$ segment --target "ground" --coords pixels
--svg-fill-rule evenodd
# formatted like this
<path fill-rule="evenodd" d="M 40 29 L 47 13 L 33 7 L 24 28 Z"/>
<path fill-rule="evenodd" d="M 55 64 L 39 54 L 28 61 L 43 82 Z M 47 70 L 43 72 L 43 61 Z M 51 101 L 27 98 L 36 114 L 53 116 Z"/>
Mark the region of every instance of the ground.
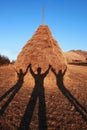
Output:
<path fill-rule="evenodd" d="M 56 85 L 51 86 L 47 86 L 43 88 L 41 88 L 39 96 L 35 96 L 37 90 L 35 90 L 34 86 L 24 83 L 23 82 L 22 87 L 16 88 L 16 86 L 17 78 L 16 73 L 12 65 L 8 65 L 10 66 L 6 66 L 0 67 L 0 130 L 87 130 L 87 66 L 68 65 L 68 69 L 69 73 L 68 75 L 71 82 L 70 84 L 66 83 L 61 88 Z"/>

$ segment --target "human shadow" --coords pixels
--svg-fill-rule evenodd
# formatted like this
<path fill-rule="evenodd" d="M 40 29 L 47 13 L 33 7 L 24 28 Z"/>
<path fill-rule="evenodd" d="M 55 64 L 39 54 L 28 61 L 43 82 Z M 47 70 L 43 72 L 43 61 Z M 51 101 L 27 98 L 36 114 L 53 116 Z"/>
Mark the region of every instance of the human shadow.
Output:
<path fill-rule="evenodd" d="M 5 103 L 0 110 L 0 115 L 2 115 L 8 106 L 9 104 L 13 99 L 16 94 L 22 86 L 24 78 L 24 77 L 26 74 L 28 70 L 29 66 L 28 66 L 24 74 L 21 68 L 18 73 L 17 71 L 16 71 L 18 78 L 17 83 L 11 88 L 6 92 L 5 93 L 5 94 L 0 97 L 0 101 L 1 101 L 9 95 L 10 95 L 6 102 Z"/>
<path fill-rule="evenodd" d="M 51 66 L 49 64 L 49 67 L 45 73 L 41 74 L 41 69 L 39 66 L 37 69 L 37 74 L 34 73 L 30 64 L 30 72 L 33 77 L 35 81 L 35 85 L 33 91 L 31 95 L 31 97 L 28 104 L 22 119 L 20 125 L 19 130 L 27 130 L 31 129 L 29 128 L 33 114 L 34 110 L 37 100 L 38 98 L 39 104 L 38 116 L 39 126 L 39 130 L 47 130 L 47 126 L 46 111 L 45 97 L 44 86 L 44 79 L 47 75 L 49 72 Z"/>
<path fill-rule="evenodd" d="M 76 111 L 77 111 L 81 114 L 83 119 L 86 121 L 87 121 L 87 112 L 86 108 L 81 105 L 80 102 L 77 101 L 77 100 L 70 92 L 64 85 L 63 80 L 63 78 L 66 72 L 67 68 L 65 69 L 63 73 L 62 74 L 62 70 L 59 70 L 59 71 L 58 75 L 55 70 L 53 68 L 51 69 L 54 74 L 55 74 L 56 78 L 57 85 L 58 87 L 66 98 L 70 101 L 71 104 L 75 107 Z"/>

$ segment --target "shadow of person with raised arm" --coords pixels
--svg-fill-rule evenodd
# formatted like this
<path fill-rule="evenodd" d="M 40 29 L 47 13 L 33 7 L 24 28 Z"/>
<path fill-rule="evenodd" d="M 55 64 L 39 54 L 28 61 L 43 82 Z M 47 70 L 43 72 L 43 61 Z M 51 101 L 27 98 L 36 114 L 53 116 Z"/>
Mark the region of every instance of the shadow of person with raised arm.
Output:
<path fill-rule="evenodd" d="M 55 70 L 52 68 L 51 69 L 53 73 L 54 73 L 56 77 L 57 85 L 63 94 L 71 103 L 75 108 L 82 116 L 82 117 L 86 122 L 87 120 L 87 111 L 77 100 L 70 92 L 64 85 L 63 80 L 63 78 L 66 72 L 67 68 L 65 69 L 63 73 L 62 74 L 62 70 L 59 70 L 59 71 L 58 75 Z"/>
<path fill-rule="evenodd" d="M 16 71 L 18 78 L 17 83 L 11 88 L 6 92 L 5 93 L 5 94 L 0 97 L 0 101 L 1 101 L 9 95 L 10 95 L 10 96 L 7 100 L 5 104 L 4 104 L 0 110 L 0 115 L 2 115 L 8 106 L 9 104 L 12 100 L 16 94 L 22 86 L 24 78 L 24 77 L 26 74 L 28 70 L 29 66 L 28 66 L 24 74 L 21 68 L 18 73 L 17 71 Z"/>
<path fill-rule="evenodd" d="M 33 114 L 34 110 L 37 100 L 38 97 L 39 101 L 39 105 L 38 116 L 39 126 L 39 130 L 47 130 L 47 126 L 46 113 L 46 107 L 45 100 L 44 85 L 44 79 L 47 75 L 48 74 L 51 67 L 49 64 L 49 67 L 45 73 L 41 74 L 41 69 L 39 66 L 37 69 L 37 74 L 34 73 L 32 69 L 31 64 L 30 65 L 30 72 L 33 77 L 35 81 L 35 86 L 31 95 L 31 97 L 28 104 L 22 119 L 21 121 L 19 130 L 29 130 L 29 128 Z"/>

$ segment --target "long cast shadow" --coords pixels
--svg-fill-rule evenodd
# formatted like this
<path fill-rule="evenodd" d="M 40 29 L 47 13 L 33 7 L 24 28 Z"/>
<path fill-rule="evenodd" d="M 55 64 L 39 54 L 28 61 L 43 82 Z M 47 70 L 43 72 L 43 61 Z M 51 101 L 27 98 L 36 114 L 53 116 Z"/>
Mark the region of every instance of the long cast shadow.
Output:
<path fill-rule="evenodd" d="M 63 82 L 63 76 L 64 76 L 67 69 L 67 67 L 63 73 L 62 74 L 62 70 L 60 70 L 58 74 L 57 74 L 53 68 L 51 69 L 54 74 L 55 74 L 58 88 L 60 89 L 63 94 L 71 103 L 75 108 L 82 116 L 82 117 L 86 122 L 87 120 L 87 112 L 86 108 L 81 105 L 77 100 L 70 92 L 64 85 Z"/>
<path fill-rule="evenodd" d="M 39 105 L 38 116 L 39 126 L 39 130 L 47 130 L 47 126 L 46 111 L 45 97 L 44 88 L 44 84 L 43 86 L 44 79 L 49 72 L 50 66 L 49 67 L 47 71 L 43 74 L 41 74 L 41 69 L 39 66 L 37 70 L 38 73 L 36 74 L 34 73 L 31 67 L 31 64 L 30 66 L 30 72 L 32 75 L 35 81 L 35 86 L 31 95 L 31 97 L 28 104 L 22 119 L 20 125 L 19 130 L 29 130 L 30 125 L 34 110 L 37 100 L 38 97 L 39 101 Z"/>
<path fill-rule="evenodd" d="M 28 66 L 25 73 L 24 74 L 21 68 L 19 72 L 15 71 L 17 72 L 18 80 L 16 84 L 6 92 L 5 92 L 4 96 L 3 94 L 1 98 L 0 96 L 0 101 L 1 101 L 9 95 L 10 95 L 6 102 L 5 103 L 0 110 L 0 115 L 2 115 L 8 106 L 9 104 L 13 99 L 16 94 L 22 86 L 24 77 L 26 74 L 28 70 L 29 66 Z M 11 92 L 11 96 L 10 94 Z"/>

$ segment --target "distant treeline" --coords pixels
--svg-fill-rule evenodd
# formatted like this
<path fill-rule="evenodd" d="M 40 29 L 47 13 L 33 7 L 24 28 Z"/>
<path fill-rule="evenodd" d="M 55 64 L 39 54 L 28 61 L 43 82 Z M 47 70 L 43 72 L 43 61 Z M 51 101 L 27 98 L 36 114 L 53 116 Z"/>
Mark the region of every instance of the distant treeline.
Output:
<path fill-rule="evenodd" d="M 10 62 L 9 58 L 0 54 L 0 65 L 3 65 L 10 64 Z"/>
<path fill-rule="evenodd" d="M 75 65 L 86 66 L 87 66 L 87 62 L 71 62 L 67 64 Z"/>

